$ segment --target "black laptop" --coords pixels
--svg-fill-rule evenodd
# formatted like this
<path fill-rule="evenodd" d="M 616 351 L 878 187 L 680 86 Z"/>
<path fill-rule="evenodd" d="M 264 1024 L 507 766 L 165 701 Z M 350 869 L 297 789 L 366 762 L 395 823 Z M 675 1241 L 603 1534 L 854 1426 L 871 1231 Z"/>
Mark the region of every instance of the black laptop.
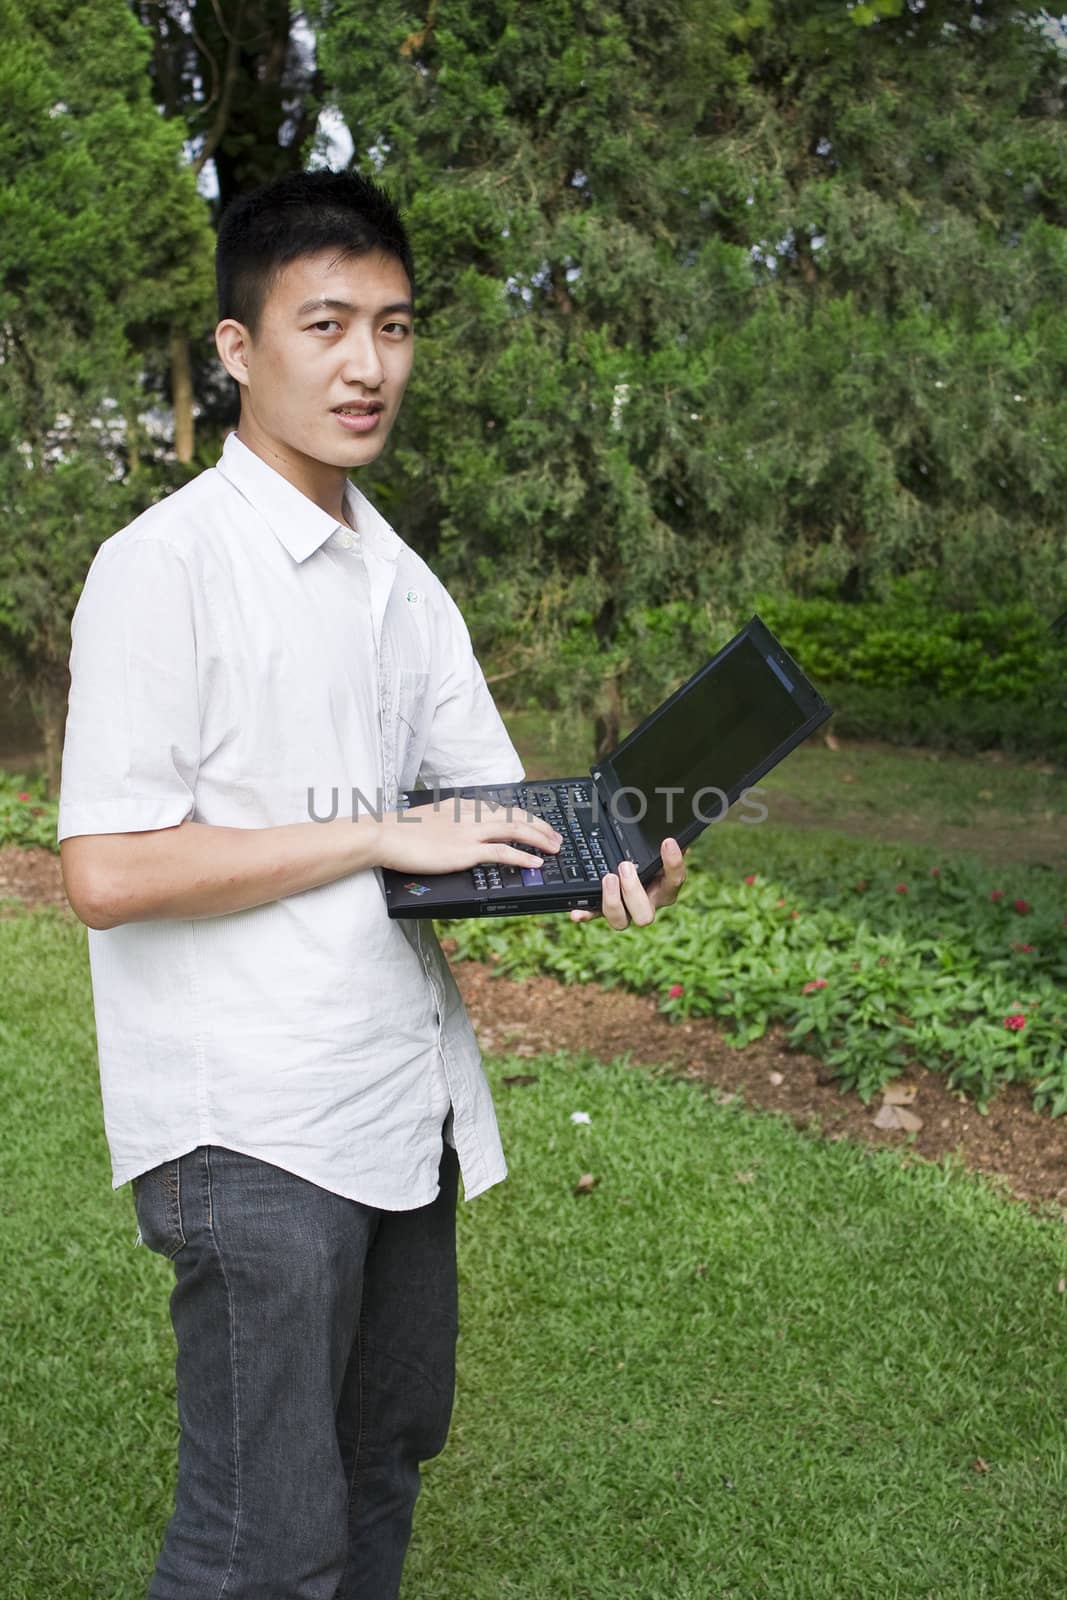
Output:
<path fill-rule="evenodd" d="M 564 838 L 558 856 L 534 850 L 545 859 L 540 869 L 488 863 L 460 872 L 404 874 L 387 868 L 382 873 L 389 915 L 397 919 L 529 914 L 600 906 L 600 879 L 629 859 L 645 884 L 661 870 L 659 847 L 666 837 L 685 847 L 829 717 L 832 711 L 764 623 L 756 615 L 714 657 L 676 691 L 586 776 L 457 789 L 417 789 L 400 796 L 405 809 L 431 804 L 454 807 L 457 796 L 543 816 Z"/>

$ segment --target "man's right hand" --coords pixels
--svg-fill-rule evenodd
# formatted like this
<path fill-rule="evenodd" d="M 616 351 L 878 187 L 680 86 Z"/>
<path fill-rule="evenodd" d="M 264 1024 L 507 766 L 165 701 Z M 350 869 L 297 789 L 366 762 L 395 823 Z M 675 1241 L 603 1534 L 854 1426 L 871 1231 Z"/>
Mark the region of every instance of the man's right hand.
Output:
<path fill-rule="evenodd" d="M 132 833 L 75 835 L 63 840 L 61 853 L 64 882 L 73 910 L 90 927 L 103 931 L 136 921 L 217 916 L 262 905 L 380 865 L 407 872 L 442 873 L 490 861 L 517 866 L 540 866 L 543 853 L 559 849 L 560 837 L 545 821 L 516 810 L 490 809 L 485 801 L 460 801 L 458 817 L 454 800 L 401 813 L 286 824 L 260 828 L 238 828 L 185 821 L 173 827 Z"/>
<path fill-rule="evenodd" d="M 514 807 L 492 806 L 484 800 L 443 798 L 431 803 L 385 814 L 376 824 L 378 835 L 374 848 L 377 864 L 403 872 L 440 873 L 465 870 L 485 861 L 520 867 L 541 867 L 544 853 L 557 854 L 562 836 L 544 820 Z"/>

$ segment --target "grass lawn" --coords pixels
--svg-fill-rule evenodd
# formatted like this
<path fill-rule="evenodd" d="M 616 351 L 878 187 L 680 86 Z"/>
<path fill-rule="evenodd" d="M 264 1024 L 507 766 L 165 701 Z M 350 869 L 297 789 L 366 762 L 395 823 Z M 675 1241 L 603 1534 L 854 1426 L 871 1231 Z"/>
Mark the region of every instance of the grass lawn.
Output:
<path fill-rule="evenodd" d="M 1061 1401 L 1067 1381 L 1067 1236 L 1061 1224 L 1037 1218 L 962 1171 L 803 1137 L 782 1121 L 716 1102 L 696 1087 L 615 1065 L 552 1058 L 490 1061 L 513 1175 L 460 1214 L 463 1305 L 459 1398 L 449 1450 L 427 1470 L 404 1600 L 709 1600 L 845 1600 L 1054 1600 L 1067 1582 L 1062 1530 L 1067 1484 Z M 169 1504 L 175 1434 L 167 1264 L 138 1248 L 128 1193 L 111 1193 L 99 1107 L 82 930 L 44 912 L 0 921 L 0 1067 L 6 1135 L 0 1162 L 6 1253 L 0 1304 L 5 1382 L 0 1397 L 0 1567 L 4 1600 L 141 1600 Z M 509 1090 L 499 1080 L 514 1071 L 537 1074 L 535 1084 Z M 573 1193 L 582 1172 L 598 1180 L 589 1194 Z"/>
<path fill-rule="evenodd" d="M 936 848 L 972 851 L 993 864 L 1019 861 L 1067 871 L 1067 773 L 1043 763 L 1018 764 L 995 753 L 977 757 L 868 742 L 842 741 L 840 750 L 830 750 L 818 734 L 791 754 L 763 782 L 769 832 L 814 826 L 906 844 L 921 842 Z M 566 776 L 588 772 L 593 759 L 594 731 L 590 721 L 533 711 L 507 711 L 504 718 L 531 777 Z"/>

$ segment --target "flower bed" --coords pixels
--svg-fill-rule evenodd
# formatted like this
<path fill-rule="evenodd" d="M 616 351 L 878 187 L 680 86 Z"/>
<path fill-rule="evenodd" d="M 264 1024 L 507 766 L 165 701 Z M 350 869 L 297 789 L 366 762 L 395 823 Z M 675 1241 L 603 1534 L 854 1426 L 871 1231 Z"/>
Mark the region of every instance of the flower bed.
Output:
<path fill-rule="evenodd" d="M 1032 1086 L 1035 1106 L 1059 1115 L 1067 1111 L 1067 888 L 1062 879 L 1031 869 L 996 872 L 966 857 L 942 860 L 839 836 L 773 836 L 737 826 L 715 831 L 692 868 L 683 896 L 650 927 L 621 936 L 596 923 L 580 927 L 561 917 L 453 921 L 446 925 L 460 958 L 494 959 L 498 970 L 520 977 L 543 971 L 570 982 L 599 982 L 662 995 L 661 1009 L 674 1016 L 711 1015 L 724 1022 L 730 1040 L 740 1048 L 780 1023 L 792 1045 L 826 1060 L 842 1083 L 866 1100 L 914 1063 L 941 1072 L 984 1107 L 1000 1084 L 1019 1081 Z"/>
<path fill-rule="evenodd" d="M 54 852 L 58 850 L 56 835 L 58 809 L 57 802 L 47 800 L 42 783 L 28 781 L 21 776 L 0 773 L 0 848 L 10 845 L 43 847 Z"/>

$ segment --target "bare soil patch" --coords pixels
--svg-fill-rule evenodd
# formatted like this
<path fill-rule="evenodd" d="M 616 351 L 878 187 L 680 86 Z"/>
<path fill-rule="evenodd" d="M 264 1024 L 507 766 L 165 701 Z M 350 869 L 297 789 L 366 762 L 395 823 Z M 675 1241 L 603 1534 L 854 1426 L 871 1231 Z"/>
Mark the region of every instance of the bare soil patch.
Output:
<path fill-rule="evenodd" d="M 659 1012 L 654 998 L 593 985 L 568 986 L 546 976 L 513 983 L 488 964 L 456 961 L 452 967 L 483 1049 L 525 1057 L 556 1051 L 587 1052 L 605 1061 L 628 1057 L 634 1064 L 668 1065 L 683 1077 L 712 1085 L 722 1095 L 740 1095 L 747 1105 L 788 1116 L 797 1126 L 831 1139 L 847 1137 L 936 1161 L 951 1153 L 971 1168 L 999 1180 L 1011 1195 L 1036 1207 L 1054 1205 L 1067 1222 L 1067 1118 L 1055 1121 L 1032 1110 L 1028 1092 L 1020 1085 L 1001 1091 L 984 1117 L 970 1101 L 954 1093 L 941 1076 L 921 1069 L 908 1075 L 917 1093 L 907 1109 L 923 1123 L 916 1133 L 875 1126 L 882 1097 L 865 1107 L 855 1094 L 843 1094 L 818 1060 L 787 1049 L 780 1029 L 738 1052 L 732 1049 L 715 1022 L 702 1018 L 677 1023 Z M 44 849 L 0 848 L 0 904 L 66 906 L 58 858 Z"/>
<path fill-rule="evenodd" d="M 907 1109 L 923 1123 L 917 1134 L 876 1127 L 881 1097 L 865 1107 L 855 1093 L 843 1094 L 817 1059 L 787 1049 L 781 1030 L 774 1030 L 742 1051 L 733 1050 L 714 1021 L 699 1018 L 679 1023 L 660 1013 L 654 998 L 593 985 L 567 986 L 547 976 L 513 982 L 480 962 L 454 962 L 453 968 L 482 1048 L 525 1057 L 553 1051 L 587 1051 L 603 1061 L 627 1056 L 635 1064 L 665 1064 L 686 1078 L 714 1085 L 721 1095 L 738 1095 L 751 1107 L 787 1115 L 797 1126 L 832 1139 L 849 1138 L 937 1161 L 951 1152 L 969 1167 L 999 1180 L 1011 1195 L 1036 1207 L 1055 1205 L 1067 1222 L 1067 1122 L 1033 1112 L 1028 1091 L 1015 1085 L 998 1094 L 984 1117 L 971 1101 L 954 1093 L 940 1075 L 920 1069 L 907 1076 L 917 1092 Z"/>
<path fill-rule="evenodd" d="M 13 844 L 0 849 L 0 912 L 6 900 L 33 906 L 49 905 L 67 908 L 68 904 L 63 888 L 59 858 L 49 851 L 39 848 L 24 848 Z"/>

